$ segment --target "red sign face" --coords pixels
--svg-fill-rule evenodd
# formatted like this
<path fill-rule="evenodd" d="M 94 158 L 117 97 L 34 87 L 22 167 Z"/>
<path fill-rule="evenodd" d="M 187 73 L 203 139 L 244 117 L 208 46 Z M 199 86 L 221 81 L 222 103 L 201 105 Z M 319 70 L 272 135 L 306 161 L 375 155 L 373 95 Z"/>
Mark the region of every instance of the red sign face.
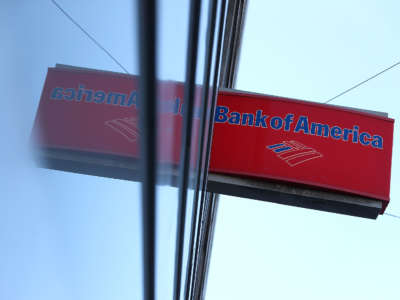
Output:
<path fill-rule="evenodd" d="M 139 154 L 138 101 L 137 89 L 138 85 L 137 77 L 132 76 L 72 69 L 56 68 L 49 68 L 37 114 L 34 130 L 39 136 L 41 145 L 47 147 L 75 150 L 117 155 L 137 158 Z M 159 106 L 159 127 L 161 132 L 158 138 L 158 143 L 164 146 L 159 148 L 158 157 L 161 162 L 178 163 L 179 157 L 182 122 L 183 83 L 168 82 L 158 82 Z"/>
<path fill-rule="evenodd" d="M 215 116 L 214 132 L 210 165 L 210 171 L 214 172 L 286 181 L 355 194 L 382 200 L 385 208 L 389 200 L 393 126 L 394 120 L 387 118 L 343 108 L 277 97 L 224 91 L 219 93 Z M 35 123 L 34 131 L 39 133 L 41 146 L 131 157 L 138 157 L 140 135 L 138 127 L 137 101 L 137 77 L 99 72 L 52 68 L 48 72 Z M 160 161 L 175 164 L 179 163 L 182 119 L 183 83 L 167 82 L 158 82 L 159 126 L 158 141 L 160 145 L 158 155 Z"/>
<path fill-rule="evenodd" d="M 220 92 L 216 109 L 210 169 L 214 172 L 243 175 L 281 180 L 347 192 L 382 200 L 385 207 L 389 199 L 393 128 L 394 120 L 367 113 L 326 105 L 271 96 L 229 92 Z"/>

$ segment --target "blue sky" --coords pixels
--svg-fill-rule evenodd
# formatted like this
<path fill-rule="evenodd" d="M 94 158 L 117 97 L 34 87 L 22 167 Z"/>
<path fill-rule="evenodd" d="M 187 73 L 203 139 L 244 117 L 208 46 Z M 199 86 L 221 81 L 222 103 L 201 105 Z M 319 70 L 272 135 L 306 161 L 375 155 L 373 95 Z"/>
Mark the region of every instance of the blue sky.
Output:
<path fill-rule="evenodd" d="M 47 69 L 58 63 L 121 72 L 119 68 L 58 11 L 49 0 L 33 1 L 1 1 L 0 9 L 2 44 L 0 82 L 3 93 L 3 108 L 0 113 L 0 126 L 4 128 L 0 159 L 0 176 L 2 191 L 0 217 L 0 299 L 139 299 L 141 295 L 141 258 L 139 189 L 135 183 L 64 173 L 36 168 L 28 140 Z M 222 196 L 220 202 L 206 299 L 397 299 L 400 244 L 400 220 L 382 215 L 375 221 L 244 199 Z M 250 1 L 246 21 L 237 85 L 238 89 L 320 102 L 328 99 L 399 60 L 398 13 L 400 6 L 396 1 Z M 134 21 L 136 17 L 131 1 L 60 1 L 61 5 L 108 49 L 132 74 L 137 72 Z M 159 78 L 183 81 L 184 76 L 188 4 L 184 1 L 162 0 L 159 26 L 160 34 Z M 399 67 L 336 100 L 333 104 L 387 112 L 392 118 L 399 120 Z M 176 189 L 163 187 L 160 192 L 158 228 L 159 232 L 159 299 L 167 299 L 171 291 L 175 236 Z M 391 201 L 387 211 L 400 215 L 400 180 L 399 126 L 396 122 L 393 151 Z M 201 36 L 204 39 L 204 7 Z M 199 46 L 204 52 L 204 42 Z"/>

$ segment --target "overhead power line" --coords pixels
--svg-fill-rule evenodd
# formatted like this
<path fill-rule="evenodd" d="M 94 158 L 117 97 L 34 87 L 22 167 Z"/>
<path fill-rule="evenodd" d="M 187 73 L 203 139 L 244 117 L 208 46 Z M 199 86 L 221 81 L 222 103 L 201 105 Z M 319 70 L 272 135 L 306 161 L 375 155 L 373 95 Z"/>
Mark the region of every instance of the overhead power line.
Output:
<path fill-rule="evenodd" d="M 399 61 L 394 64 L 381 71 L 361 82 L 340 93 L 332 98 L 323 103 L 328 103 L 341 96 L 351 91 L 360 86 L 373 79 L 390 70 L 394 68 L 399 65 L 400 65 L 400 61 Z"/>
<path fill-rule="evenodd" d="M 385 213 L 383 214 L 389 216 L 400 219 L 400 216 L 388 213 Z"/>
<path fill-rule="evenodd" d="M 76 26 L 94 43 L 104 52 L 126 73 L 129 74 L 128 70 L 106 49 L 89 33 L 76 21 L 54 0 L 51 0 L 54 5 Z"/>

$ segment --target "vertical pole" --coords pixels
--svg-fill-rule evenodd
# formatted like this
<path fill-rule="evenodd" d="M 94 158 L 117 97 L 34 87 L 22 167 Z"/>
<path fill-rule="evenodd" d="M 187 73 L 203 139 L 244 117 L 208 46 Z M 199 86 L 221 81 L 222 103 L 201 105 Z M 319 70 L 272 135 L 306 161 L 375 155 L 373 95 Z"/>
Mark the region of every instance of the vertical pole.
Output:
<path fill-rule="evenodd" d="M 213 104 L 210 100 L 209 92 L 214 43 L 216 17 L 218 6 L 218 1 L 212 0 L 209 4 L 208 21 L 207 26 L 206 47 L 204 73 L 202 89 L 201 102 L 200 127 L 199 131 L 200 137 L 198 145 L 198 156 L 196 168 L 196 176 L 195 178 L 196 182 L 193 203 L 193 208 L 191 224 L 188 261 L 186 272 L 185 287 L 184 291 L 185 295 L 185 299 L 189 299 L 189 294 L 193 281 L 193 273 L 194 249 L 196 244 L 194 240 L 195 238 L 196 225 L 199 218 L 198 217 L 199 198 L 200 190 L 206 185 L 202 184 L 206 181 L 206 170 L 207 170 L 205 162 L 204 148 L 207 136 L 208 130 L 206 132 L 206 124 L 210 123 L 209 119 L 207 119 L 207 114 L 209 111 L 209 106 Z"/>
<path fill-rule="evenodd" d="M 185 86 L 183 108 L 183 124 L 182 133 L 181 156 L 179 172 L 179 183 L 178 216 L 176 242 L 175 272 L 174 277 L 174 300 L 180 300 L 182 273 L 183 250 L 184 242 L 184 231 L 186 215 L 187 192 L 189 177 L 192 132 L 195 89 L 195 78 L 197 66 L 198 42 L 201 4 L 201 0 L 192 0 L 190 5 L 188 39 L 187 53 L 186 70 Z"/>
<path fill-rule="evenodd" d="M 140 140 L 142 182 L 142 217 L 143 261 L 143 290 L 145 300 L 155 300 L 155 201 L 156 165 L 156 137 L 157 135 L 156 118 L 157 113 L 156 96 L 156 5 L 155 0 L 137 0 L 138 5 L 139 53 L 140 66 L 139 89 L 139 120 L 141 133 Z"/>
<path fill-rule="evenodd" d="M 214 78 L 215 82 L 215 89 L 219 78 L 219 87 L 228 88 L 233 88 L 236 79 L 237 71 L 237 67 L 239 59 L 244 20 L 247 6 L 247 0 L 227 0 L 227 14 L 224 20 L 224 39 L 222 51 L 222 60 L 218 76 Z M 205 186 L 202 192 L 207 194 L 206 196 L 202 195 L 201 198 L 208 202 L 205 205 L 206 208 L 203 213 L 199 222 L 198 235 L 199 242 L 196 251 L 199 254 L 194 263 L 195 265 L 194 277 L 195 277 L 194 290 L 190 300 L 196 299 L 196 300 L 204 298 L 212 245 L 218 205 L 218 195 L 207 192 Z M 210 150 L 211 146 L 212 132 L 213 126 L 210 126 L 210 131 L 207 149 Z M 206 156 L 207 169 L 209 161 L 209 150 Z M 214 110 L 212 110 L 212 118 L 214 114 Z M 211 108 L 215 109 L 215 105 Z"/>

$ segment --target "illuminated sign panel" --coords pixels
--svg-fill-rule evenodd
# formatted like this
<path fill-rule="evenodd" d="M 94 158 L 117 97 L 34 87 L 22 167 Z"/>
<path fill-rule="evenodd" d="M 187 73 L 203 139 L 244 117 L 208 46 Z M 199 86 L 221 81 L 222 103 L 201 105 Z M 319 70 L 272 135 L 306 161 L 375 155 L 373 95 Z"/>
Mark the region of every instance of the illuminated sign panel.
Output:
<path fill-rule="evenodd" d="M 236 92 L 222 91 L 219 95 L 216 109 L 211 161 L 211 171 L 231 174 L 236 174 L 280 180 L 321 187 L 351 193 L 382 200 L 386 205 L 389 200 L 393 128 L 394 121 L 388 118 L 363 112 L 333 106 L 266 95 L 259 95 Z"/>
<path fill-rule="evenodd" d="M 229 91 L 220 91 L 215 112 L 214 132 L 209 172 L 299 184 L 362 196 L 382 201 L 384 210 L 389 200 L 393 128 L 393 120 L 385 117 L 334 106 L 271 96 Z M 44 148 L 98 154 L 126 158 L 138 158 L 140 137 L 137 109 L 139 98 L 137 92 L 137 77 L 110 73 L 60 68 L 49 68 L 33 131 L 39 133 L 40 146 Z M 179 162 L 182 119 L 183 84 L 170 81 L 158 82 L 159 106 L 159 150 L 158 155 L 160 162 L 175 165 Z"/>

